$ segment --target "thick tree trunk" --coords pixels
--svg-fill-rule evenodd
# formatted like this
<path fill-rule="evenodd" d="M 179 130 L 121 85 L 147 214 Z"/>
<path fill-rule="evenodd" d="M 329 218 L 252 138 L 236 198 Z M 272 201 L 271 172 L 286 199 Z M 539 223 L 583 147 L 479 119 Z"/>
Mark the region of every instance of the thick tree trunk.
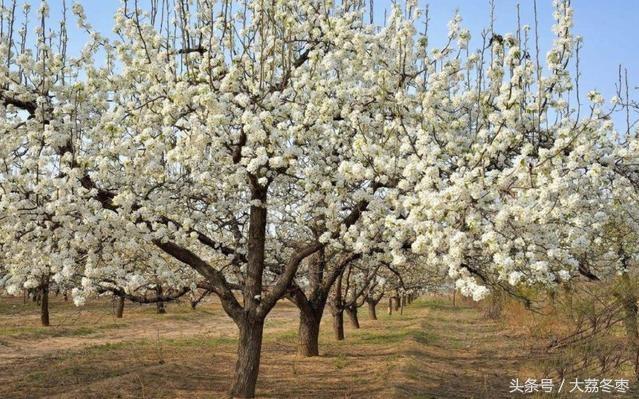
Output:
<path fill-rule="evenodd" d="M 333 326 L 335 337 L 338 340 L 344 340 L 344 334 L 343 313 L 343 309 L 338 309 L 340 310 L 334 310 L 333 313 Z"/>
<path fill-rule="evenodd" d="M 396 311 L 400 310 L 400 303 L 399 296 L 394 296 L 396 297 L 393 297 L 394 310 Z"/>
<path fill-rule="evenodd" d="M 255 176 L 250 176 L 251 188 L 251 200 L 255 201 L 250 208 L 248 238 L 247 266 L 243 290 L 244 312 L 243 317 L 236 319 L 239 330 L 238 355 L 230 393 L 233 398 L 254 398 L 260 362 L 264 323 L 267 312 L 259 316 L 257 311 L 262 293 L 262 283 L 264 266 L 267 218 L 267 187 L 260 187 Z"/>
<path fill-rule="evenodd" d="M 367 302 L 368 306 L 368 310 L 369 318 L 372 320 L 377 320 L 376 311 L 376 303 L 373 301 L 369 301 Z"/>
<path fill-rule="evenodd" d="M 49 288 L 48 281 L 42 285 L 41 290 L 41 298 L 40 302 L 41 310 L 41 324 L 44 326 L 50 326 L 49 309 Z"/>
<path fill-rule="evenodd" d="M 352 327 L 356 329 L 360 329 L 359 319 L 358 321 L 357 307 L 355 306 L 350 306 L 352 307 L 347 307 L 345 310 L 349 318 Z"/>
<path fill-rule="evenodd" d="M 118 296 L 116 299 L 116 305 L 115 314 L 116 318 L 122 318 L 124 309 L 125 301 L 124 297 Z"/>
<path fill-rule="evenodd" d="M 321 312 L 317 315 L 315 311 L 309 310 L 305 311 L 300 308 L 300 319 L 298 333 L 298 354 L 305 357 L 319 356 L 319 336 L 321 317 Z"/>
<path fill-rule="evenodd" d="M 258 376 L 260 361 L 264 322 L 263 320 L 247 320 L 239 324 L 239 338 L 237 354 L 238 354 L 233 381 L 230 393 L 233 398 L 253 398 L 255 395 L 256 384 Z"/>

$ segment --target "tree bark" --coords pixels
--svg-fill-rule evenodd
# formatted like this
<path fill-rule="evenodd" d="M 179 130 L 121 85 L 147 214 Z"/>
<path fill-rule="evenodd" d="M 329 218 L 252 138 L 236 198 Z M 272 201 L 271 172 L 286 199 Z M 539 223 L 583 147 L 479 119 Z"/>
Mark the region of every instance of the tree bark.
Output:
<path fill-rule="evenodd" d="M 251 205 L 249 218 L 247 264 L 243 293 L 244 309 L 244 315 L 236 320 L 239 330 L 239 337 L 236 366 L 230 393 L 233 398 L 254 398 L 259 369 L 263 334 L 264 322 L 267 312 L 262 315 L 257 315 L 261 300 L 265 253 L 267 214 L 267 187 L 261 188 L 255 176 L 250 176 L 251 186 L 251 200 L 258 202 Z"/>
<path fill-rule="evenodd" d="M 399 296 L 394 296 L 396 297 L 393 297 L 394 310 L 396 311 L 400 310 L 400 305 Z"/>
<path fill-rule="evenodd" d="M 245 320 L 238 324 L 239 330 L 239 339 L 237 353 L 238 354 L 231 390 L 231 396 L 234 398 L 254 398 L 259 369 L 263 334 L 264 321 L 259 319 L 252 319 L 247 317 Z"/>
<path fill-rule="evenodd" d="M 333 327 L 336 340 L 344 340 L 344 334 L 343 313 L 343 309 L 337 309 L 333 311 Z"/>
<path fill-rule="evenodd" d="M 160 300 L 161 301 L 156 302 L 157 313 L 160 314 L 165 314 L 166 312 L 165 304 L 164 302 Z M 161 298 L 163 294 L 163 290 L 161 285 L 157 284 L 156 291 L 158 298 Z"/>
<path fill-rule="evenodd" d="M 298 333 L 298 354 L 304 357 L 308 357 L 319 356 L 319 336 L 321 317 L 321 311 L 319 315 L 311 309 L 307 310 L 302 310 L 300 307 L 300 319 Z"/>
<path fill-rule="evenodd" d="M 123 314 L 125 302 L 124 297 L 118 296 L 116 299 L 116 305 L 115 314 L 116 318 L 123 318 Z"/>
<path fill-rule="evenodd" d="M 41 298 L 40 302 L 41 310 L 41 324 L 44 326 L 50 326 L 49 309 L 49 285 L 47 280 L 41 287 Z"/>
<path fill-rule="evenodd" d="M 345 309 L 346 312 L 348 316 L 352 327 L 356 329 L 360 329 L 359 319 L 358 321 L 357 307 L 355 306 L 350 306 Z"/>
<path fill-rule="evenodd" d="M 377 320 L 376 309 L 376 303 L 373 301 L 369 301 L 367 302 L 368 306 L 368 310 L 369 318 L 372 320 Z"/>
<path fill-rule="evenodd" d="M 393 297 L 389 297 L 388 306 L 388 315 L 392 315 L 393 313 Z"/>

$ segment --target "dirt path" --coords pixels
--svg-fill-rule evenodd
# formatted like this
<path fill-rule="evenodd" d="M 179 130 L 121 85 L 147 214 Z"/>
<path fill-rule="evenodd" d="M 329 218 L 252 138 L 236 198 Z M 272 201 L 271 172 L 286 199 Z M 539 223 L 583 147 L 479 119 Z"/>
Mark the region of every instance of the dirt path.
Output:
<path fill-rule="evenodd" d="M 530 349 L 524 341 L 522 334 L 504 328 L 503 324 L 485 318 L 478 309 L 468 306 L 455 307 L 445 301 L 432 301 L 425 305 L 429 314 L 418 322 L 422 332 L 411 346 L 407 354 L 408 358 L 401 371 L 404 380 L 396 385 L 395 393 L 397 398 L 508 398 L 510 379 L 520 377 L 530 358 Z"/>

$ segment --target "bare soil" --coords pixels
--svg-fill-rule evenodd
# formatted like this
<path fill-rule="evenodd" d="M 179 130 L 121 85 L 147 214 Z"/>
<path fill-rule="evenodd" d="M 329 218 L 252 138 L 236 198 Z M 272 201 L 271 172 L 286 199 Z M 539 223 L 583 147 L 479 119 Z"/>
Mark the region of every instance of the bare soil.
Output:
<path fill-rule="evenodd" d="M 169 304 L 165 315 L 155 314 L 155 307 L 127 303 L 123 320 L 112 316 L 112 303 L 106 300 L 96 301 L 78 308 L 60 298 L 53 298 L 51 309 L 52 327 L 39 327 L 38 306 L 32 303 L 23 304 L 22 298 L 0 298 L 0 398 L 225 398 L 234 364 L 237 330 L 216 301 L 203 303 L 194 311 L 186 304 Z M 301 358 L 296 355 L 297 310 L 288 302 L 280 302 L 268 317 L 257 394 L 260 398 L 508 398 L 510 379 L 534 373 L 535 365 L 530 356 L 533 345 L 522 331 L 514 330 L 503 323 L 487 320 L 476 307 L 465 304 L 454 307 L 447 298 L 430 297 L 421 299 L 406 308 L 403 315 L 388 316 L 380 303 L 377 322 L 369 320 L 364 308 L 360 310 L 361 329 L 355 330 L 346 325 L 346 341 L 338 342 L 333 339 L 329 312 L 324 317 L 320 342 L 321 357 Z"/>

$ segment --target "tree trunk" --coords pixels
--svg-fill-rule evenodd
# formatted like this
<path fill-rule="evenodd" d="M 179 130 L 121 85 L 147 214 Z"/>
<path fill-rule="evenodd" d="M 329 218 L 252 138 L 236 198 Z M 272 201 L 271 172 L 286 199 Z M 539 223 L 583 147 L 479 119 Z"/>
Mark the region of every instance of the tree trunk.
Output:
<path fill-rule="evenodd" d="M 403 294 L 399 300 L 400 302 L 400 314 L 403 315 L 404 308 L 406 300 L 404 295 Z"/>
<path fill-rule="evenodd" d="M 338 340 L 344 340 L 344 334 L 343 313 L 343 309 L 338 309 L 340 310 L 334 310 L 333 313 L 333 326 L 335 337 Z"/>
<path fill-rule="evenodd" d="M 255 394 L 256 385 L 259 369 L 263 334 L 264 320 L 246 320 L 238 324 L 239 330 L 238 354 L 232 386 L 230 391 L 232 398 L 253 398 Z"/>
<path fill-rule="evenodd" d="M 44 326 L 50 326 L 49 311 L 49 286 L 48 281 L 42 285 L 41 290 L 41 298 L 40 302 L 41 310 L 41 324 Z"/>
<path fill-rule="evenodd" d="M 119 296 L 119 297 L 116 298 L 117 303 L 116 304 L 116 310 L 115 312 L 116 318 L 122 318 L 123 316 L 124 307 L 125 303 L 124 297 Z"/>
<path fill-rule="evenodd" d="M 165 314 L 166 312 L 165 304 L 163 301 L 159 300 L 160 301 L 156 302 L 157 312 L 159 314 Z M 156 288 L 156 291 L 158 298 L 162 297 L 163 293 L 163 291 L 162 286 L 158 284 Z"/>
<path fill-rule="evenodd" d="M 267 215 L 267 195 L 268 187 L 260 187 L 255 176 L 251 176 L 251 200 L 254 201 L 250 207 L 247 249 L 247 266 L 242 297 L 243 297 L 244 307 L 242 316 L 235 319 L 239 329 L 238 355 L 230 393 L 233 398 L 254 398 L 259 369 L 264 325 L 264 320 L 267 312 L 259 316 L 258 309 L 262 292 L 262 283 L 264 267 Z"/>
<path fill-rule="evenodd" d="M 400 310 L 400 305 L 399 296 L 394 296 L 396 297 L 393 297 L 394 310 L 396 311 Z"/>
<path fill-rule="evenodd" d="M 393 297 L 389 297 L 388 308 L 388 315 L 392 315 L 393 311 Z"/>
<path fill-rule="evenodd" d="M 355 306 L 350 306 L 352 307 L 347 307 L 345 310 L 349 318 L 351 324 L 353 328 L 358 329 L 360 328 L 360 326 L 357 313 L 357 307 Z"/>
<path fill-rule="evenodd" d="M 368 301 L 368 308 L 369 318 L 372 320 L 377 320 L 376 311 L 376 303 L 373 301 Z"/>
<path fill-rule="evenodd" d="M 318 318 L 316 312 L 309 310 L 303 311 L 305 310 L 300 309 L 300 318 L 298 332 L 298 354 L 304 357 L 308 357 L 319 356 L 319 334 L 321 318 L 321 312 Z"/>

